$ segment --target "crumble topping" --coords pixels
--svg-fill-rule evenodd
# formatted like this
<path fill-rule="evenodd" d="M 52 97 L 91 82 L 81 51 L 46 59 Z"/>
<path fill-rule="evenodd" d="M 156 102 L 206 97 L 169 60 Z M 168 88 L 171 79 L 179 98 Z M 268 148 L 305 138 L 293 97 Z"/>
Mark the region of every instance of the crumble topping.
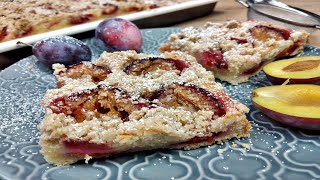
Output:
<path fill-rule="evenodd" d="M 241 142 L 241 146 L 246 150 L 250 150 L 250 144 L 242 143 Z"/>
<path fill-rule="evenodd" d="M 270 23 L 253 21 L 240 22 L 234 20 L 224 23 L 215 23 L 209 22 L 205 24 L 203 28 L 198 28 L 190 27 L 182 30 L 169 36 L 168 41 L 160 47 L 160 52 L 173 51 L 180 51 L 187 53 L 196 57 L 199 63 L 214 73 L 217 78 L 235 84 L 247 81 L 249 77 L 257 74 L 264 64 L 284 56 L 291 56 L 303 51 L 303 47 L 308 41 L 309 34 L 304 31 L 297 31 L 274 25 Z"/>
<path fill-rule="evenodd" d="M 41 133 L 40 143 L 42 147 L 41 151 L 49 162 L 56 164 L 69 164 L 81 159 L 88 160 L 96 155 L 87 153 L 83 155 L 78 153 L 87 151 L 72 147 L 79 147 L 77 143 L 85 143 L 85 147 L 94 144 L 104 150 L 104 157 L 117 153 L 140 149 L 145 150 L 159 148 L 178 148 L 191 149 L 206 145 L 210 145 L 216 142 L 220 143 L 234 137 L 247 137 L 250 125 L 245 116 L 248 111 L 247 107 L 236 101 L 231 100 L 223 91 L 221 84 L 214 82 L 214 75 L 197 63 L 194 57 L 178 52 L 165 53 L 160 57 L 151 57 L 145 54 L 139 54 L 134 51 L 124 51 L 126 52 L 103 53 L 94 65 L 86 63 L 81 64 L 82 68 L 101 66 L 111 71 L 104 80 L 95 83 L 89 73 L 81 76 L 65 76 L 70 69 L 79 67 L 77 65 L 66 68 L 62 65 L 54 64 L 53 69 L 58 81 L 65 82 L 60 88 L 48 90 L 43 100 L 43 105 L 46 110 L 45 118 L 39 125 Z M 138 68 L 134 70 L 143 71 L 139 75 L 125 71 L 127 66 L 131 66 L 134 61 L 147 64 Z M 61 147 L 62 151 L 53 152 L 51 146 Z M 64 151 L 75 152 L 71 157 L 67 158 Z M 177 65 L 171 64 L 173 69 L 165 70 L 169 62 Z M 151 64 L 146 63 L 149 60 Z"/>
<path fill-rule="evenodd" d="M 227 150 L 223 149 L 219 149 L 217 150 L 218 154 L 222 154 Z"/>

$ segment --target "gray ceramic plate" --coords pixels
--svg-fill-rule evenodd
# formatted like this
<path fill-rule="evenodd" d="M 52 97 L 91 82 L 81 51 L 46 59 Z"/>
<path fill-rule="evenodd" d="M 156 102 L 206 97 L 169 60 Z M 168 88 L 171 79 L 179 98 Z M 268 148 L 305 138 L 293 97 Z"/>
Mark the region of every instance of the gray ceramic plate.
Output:
<path fill-rule="evenodd" d="M 254 108 L 250 100 L 250 94 L 252 89 L 270 84 L 262 73 L 254 77 L 248 82 L 238 86 L 224 85 L 229 94 L 234 98 L 249 106 L 251 110 L 248 117 L 252 125 L 251 138 L 238 140 L 233 140 L 222 145 L 216 145 L 189 151 L 175 150 L 164 150 L 143 152 L 120 156 L 114 158 L 94 160 L 88 164 L 80 163 L 67 167 L 55 167 L 46 163 L 39 151 L 38 141 L 39 133 L 36 126 L 42 119 L 44 115 L 39 103 L 46 90 L 55 87 L 54 78 L 51 71 L 38 63 L 34 57 L 28 57 L 0 72 L 0 179 L 57 179 L 61 180 L 76 179 L 208 179 L 320 179 L 320 133 L 291 128 L 273 121 Z M 152 29 L 143 31 L 144 39 L 143 52 L 156 54 L 160 43 L 165 42 L 168 35 L 178 29 L 166 28 L 168 29 Z M 320 49 L 307 46 L 303 55 L 320 55 Z M 92 38 L 85 41 L 91 46 L 94 53 L 94 59 L 98 58 L 99 51 L 94 47 Z M 250 150 L 241 149 L 241 143 L 250 144 Z M 232 148 L 236 144 L 238 148 Z"/>

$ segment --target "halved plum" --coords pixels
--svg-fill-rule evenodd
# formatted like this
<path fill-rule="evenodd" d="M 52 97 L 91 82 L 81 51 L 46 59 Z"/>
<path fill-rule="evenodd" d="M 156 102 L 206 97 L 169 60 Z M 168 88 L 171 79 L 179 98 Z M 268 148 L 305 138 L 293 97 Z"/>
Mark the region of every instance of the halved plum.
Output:
<path fill-rule="evenodd" d="M 255 107 L 261 111 L 266 115 L 271 118 L 282 123 L 292 126 L 304 129 L 316 130 L 320 130 L 320 86 L 316 85 L 306 85 L 299 84 L 295 85 L 273 86 L 258 88 L 252 91 L 252 100 Z"/>
<path fill-rule="evenodd" d="M 264 66 L 263 70 L 270 81 L 274 84 L 281 84 L 287 80 L 288 78 L 290 84 L 320 84 L 320 56 L 304 56 L 306 57 L 301 57 L 288 59 L 284 60 L 276 61 Z"/>

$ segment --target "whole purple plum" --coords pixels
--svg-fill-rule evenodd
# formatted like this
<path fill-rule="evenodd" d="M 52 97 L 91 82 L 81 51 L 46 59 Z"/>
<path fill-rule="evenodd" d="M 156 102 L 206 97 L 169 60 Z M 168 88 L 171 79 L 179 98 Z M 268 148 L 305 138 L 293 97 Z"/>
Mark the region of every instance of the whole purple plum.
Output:
<path fill-rule="evenodd" d="M 142 44 L 142 35 L 139 29 L 136 25 L 129 21 L 123 19 L 117 18 L 112 18 L 102 21 L 97 27 L 95 32 L 96 42 L 99 47 L 109 52 L 119 51 L 134 50 L 138 52 L 142 51 L 141 50 Z"/>
<path fill-rule="evenodd" d="M 92 54 L 90 49 L 86 44 L 79 40 L 72 37 L 66 36 L 55 36 L 57 37 L 52 37 L 39 41 L 34 45 L 32 49 L 33 53 L 41 63 L 51 68 L 52 64 L 56 63 L 60 63 L 66 65 L 70 65 L 78 63 L 82 61 L 90 61 L 91 59 Z"/>

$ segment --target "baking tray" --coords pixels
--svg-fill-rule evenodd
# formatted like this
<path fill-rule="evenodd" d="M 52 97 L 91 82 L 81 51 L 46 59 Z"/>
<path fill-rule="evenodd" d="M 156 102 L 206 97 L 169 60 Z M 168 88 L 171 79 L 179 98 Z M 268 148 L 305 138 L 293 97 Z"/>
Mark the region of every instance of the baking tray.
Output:
<path fill-rule="evenodd" d="M 194 0 L 192 1 L 186 2 L 170 6 L 163 7 L 150 10 L 146 11 L 139 12 L 126 15 L 117 16 L 117 17 L 125 19 L 132 21 L 142 28 L 147 27 L 156 27 L 167 26 L 171 24 L 180 22 L 202 16 L 211 13 L 213 10 L 217 1 L 218 0 Z M 62 35 L 71 35 L 81 33 L 95 29 L 102 20 L 97 20 L 99 21 L 95 21 L 83 24 L 77 25 L 48 32 L 29 36 L 26 37 L 0 43 L 0 53 L 16 49 L 23 47 L 22 45 L 17 45 L 17 42 L 20 41 L 28 44 L 32 44 L 44 38 L 53 36 Z"/>

